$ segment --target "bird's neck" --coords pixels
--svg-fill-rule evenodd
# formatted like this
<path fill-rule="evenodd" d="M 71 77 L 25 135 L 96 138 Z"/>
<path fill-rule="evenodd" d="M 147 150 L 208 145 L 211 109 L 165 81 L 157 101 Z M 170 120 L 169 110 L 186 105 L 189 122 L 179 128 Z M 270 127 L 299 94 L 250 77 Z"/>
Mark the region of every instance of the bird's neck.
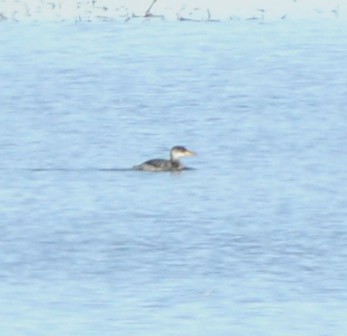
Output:
<path fill-rule="evenodd" d="M 170 161 L 175 162 L 179 161 L 178 160 L 176 156 L 172 153 L 170 153 Z"/>

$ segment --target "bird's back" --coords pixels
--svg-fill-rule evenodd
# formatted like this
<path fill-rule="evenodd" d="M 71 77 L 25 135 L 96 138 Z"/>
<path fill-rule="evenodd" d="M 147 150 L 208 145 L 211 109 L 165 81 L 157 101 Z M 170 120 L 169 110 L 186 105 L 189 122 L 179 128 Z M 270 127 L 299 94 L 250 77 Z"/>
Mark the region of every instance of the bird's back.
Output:
<path fill-rule="evenodd" d="M 156 171 L 165 171 L 178 170 L 182 169 L 182 168 L 179 162 L 172 161 L 163 159 L 151 159 L 139 165 L 133 167 L 133 169 L 137 170 Z"/>

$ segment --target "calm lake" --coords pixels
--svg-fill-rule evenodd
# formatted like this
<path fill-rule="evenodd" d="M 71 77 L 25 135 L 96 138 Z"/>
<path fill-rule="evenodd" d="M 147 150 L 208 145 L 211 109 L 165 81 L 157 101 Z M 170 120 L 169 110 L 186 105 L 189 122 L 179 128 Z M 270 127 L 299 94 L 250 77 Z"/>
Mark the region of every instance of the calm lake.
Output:
<path fill-rule="evenodd" d="M 0 334 L 14 336 L 139 335 L 144 336 L 209 335 L 312 336 L 343 335 L 347 329 L 347 168 L 347 24 L 337 19 L 324 21 L 235 21 L 215 23 L 144 21 L 121 23 L 1 23 L 0 28 L 0 282 Z M 179 173 L 152 173 L 127 169 L 150 158 L 168 158 L 170 147 L 182 144 L 199 155 L 181 160 L 192 169 Z"/>

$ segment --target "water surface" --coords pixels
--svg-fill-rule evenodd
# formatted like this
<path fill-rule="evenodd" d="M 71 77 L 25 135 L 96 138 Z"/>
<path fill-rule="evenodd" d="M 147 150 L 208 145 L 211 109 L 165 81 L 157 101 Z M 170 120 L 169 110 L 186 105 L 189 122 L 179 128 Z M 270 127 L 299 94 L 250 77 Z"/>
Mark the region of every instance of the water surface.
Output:
<path fill-rule="evenodd" d="M 152 21 L 148 23 L 1 24 L 0 82 L 0 226 L 1 329 L 5 335 L 277 335 L 340 335 L 346 331 L 347 299 L 346 283 L 347 196 L 346 147 L 347 27 L 341 22 L 277 22 L 261 24 L 249 21 L 222 23 L 172 23 Z M 173 145 L 184 145 L 200 155 L 183 161 L 194 169 L 177 174 L 132 172 L 129 167 L 154 157 L 167 157 Z"/>

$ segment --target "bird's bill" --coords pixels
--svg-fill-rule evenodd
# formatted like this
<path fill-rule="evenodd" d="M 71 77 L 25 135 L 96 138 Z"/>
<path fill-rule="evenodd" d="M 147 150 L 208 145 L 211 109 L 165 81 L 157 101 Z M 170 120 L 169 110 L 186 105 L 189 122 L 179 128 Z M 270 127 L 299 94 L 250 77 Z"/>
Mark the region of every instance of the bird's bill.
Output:
<path fill-rule="evenodd" d="M 197 154 L 195 152 L 188 150 L 185 151 L 185 156 L 196 156 Z"/>

